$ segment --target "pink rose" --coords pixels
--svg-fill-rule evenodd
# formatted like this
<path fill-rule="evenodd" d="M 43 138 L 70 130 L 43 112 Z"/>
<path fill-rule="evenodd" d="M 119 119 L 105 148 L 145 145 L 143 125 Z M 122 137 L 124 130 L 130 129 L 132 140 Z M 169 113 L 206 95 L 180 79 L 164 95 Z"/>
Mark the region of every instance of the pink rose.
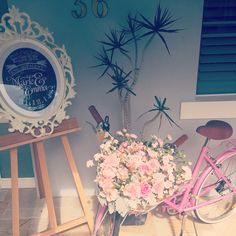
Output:
<path fill-rule="evenodd" d="M 117 173 L 117 177 L 122 180 L 126 180 L 129 176 L 128 174 L 128 170 L 124 167 L 123 168 L 119 168 Z"/>
<path fill-rule="evenodd" d="M 137 139 L 137 135 L 133 134 L 130 134 L 130 138 Z"/>
<path fill-rule="evenodd" d="M 102 175 L 106 178 L 111 179 L 115 177 L 116 175 L 116 174 L 112 168 L 107 167 L 102 170 Z"/>
<path fill-rule="evenodd" d="M 129 144 L 131 145 L 127 147 L 127 150 L 132 153 L 135 153 L 139 151 L 140 150 L 140 146 L 136 143 L 131 143 L 133 144 Z"/>
<path fill-rule="evenodd" d="M 121 131 L 117 131 L 116 134 L 120 136 L 123 136 L 123 133 Z"/>
<path fill-rule="evenodd" d="M 115 189 L 106 189 L 108 190 L 104 190 L 105 194 L 106 194 L 106 198 L 108 202 L 115 201 L 117 199 L 118 195 L 118 191 Z"/>
<path fill-rule="evenodd" d="M 123 191 L 123 194 L 126 196 L 130 197 L 131 199 L 135 199 L 140 197 L 140 191 L 141 193 L 140 185 L 137 183 L 131 183 L 127 185 L 126 185 Z"/>
<path fill-rule="evenodd" d="M 132 171 L 135 170 L 137 167 L 137 162 L 135 160 L 131 160 L 131 162 L 130 160 L 128 164 L 127 162 L 127 166 L 131 172 Z"/>
<path fill-rule="evenodd" d="M 148 173 L 149 169 L 150 169 L 148 164 L 146 163 L 144 163 L 140 165 L 139 168 L 140 173 L 143 174 Z"/>
<path fill-rule="evenodd" d="M 158 180 L 154 183 L 153 188 L 154 192 L 159 196 L 157 197 L 161 199 L 162 198 L 163 198 L 164 185 L 164 181 L 162 180 Z"/>
<path fill-rule="evenodd" d="M 122 142 L 120 146 L 124 148 L 126 148 L 128 146 L 128 142 L 124 141 L 125 142 Z"/>
<path fill-rule="evenodd" d="M 113 167 L 118 167 L 120 162 L 120 160 L 117 155 L 117 153 L 115 153 L 109 156 L 109 157 L 104 160 L 103 164 L 104 166 Z"/>
<path fill-rule="evenodd" d="M 156 158 L 157 154 L 156 152 L 150 149 L 147 149 L 147 154 L 148 152 L 149 157 L 154 158 Z"/>
<path fill-rule="evenodd" d="M 158 160 L 156 159 L 152 159 L 148 161 L 148 163 L 151 169 L 155 171 L 158 171 L 160 168 L 160 164 Z"/>
<path fill-rule="evenodd" d="M 141 197 L 146 198 L 148 198 L 151 192 L 151 186 L 146 182 L 142 182 L 140 186 L 141 188 Z"/>
<path fill-rule="evenodd" d="M 109 189 L 113 188 L 113 183 L 112 179 L 101 179 L 100 178 L 99 185 L 102 189 Z"/>
<path fill-rule="evenodd" d="M 137 155 L 133 155 L 131 159 L 131 157 L 129 157 L 126 164 L 129 169 L 130 170 L 132 171 L 137 169 L 140 165 L 142 162 L 142 157 Z"/>

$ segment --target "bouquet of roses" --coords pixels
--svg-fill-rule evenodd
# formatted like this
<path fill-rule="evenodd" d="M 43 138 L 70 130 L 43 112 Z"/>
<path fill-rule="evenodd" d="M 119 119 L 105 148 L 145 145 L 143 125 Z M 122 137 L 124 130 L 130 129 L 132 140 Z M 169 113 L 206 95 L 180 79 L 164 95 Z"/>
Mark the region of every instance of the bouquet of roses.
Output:
<path fill-rule="evenodd" d="M 88 167 L 97 166 L 97 173 L 95 181 L 99 188 L 98 199 L 101 205 L 108 207 L 110 213 L 117 212 L 123 217 L 131 212 L 140 211 L 154 207 L 166 197 L 178 191 L 180 185 L 191 178 L 191 170 L 188 163 L 184 160 L 184 153 L 178 150 L 171 145 L 167 145 L 170 140 L 170 135 L 164 141 L 156 136 L 152 136 L 150 140 L 146 141 L 139 141 L 137 135 L 128 133 L 125 129 L 119 131 L 113 136 L 107 133 L 100 147 L 100 152 L 94 155 L 94 159 L 87 162 Z"/>

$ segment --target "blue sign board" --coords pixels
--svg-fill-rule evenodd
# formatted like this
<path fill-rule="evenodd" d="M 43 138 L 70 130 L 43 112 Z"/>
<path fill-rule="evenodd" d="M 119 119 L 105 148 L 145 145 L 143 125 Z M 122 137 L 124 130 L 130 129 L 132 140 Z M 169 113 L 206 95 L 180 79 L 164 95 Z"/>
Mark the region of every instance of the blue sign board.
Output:
<path fill-rule="evenodd" d="M 23 109 L 27 111 L 41 111 L 48 107 L 51 104 L 55 97 L 57 89 L 57 81 L 56 74 L 52 65 L 50 61 L 40 52 L 34 49 L 25 47 L 13 50 L 6 58 L 3 65 L 2 70 L 2 82 L 7 94 L 16 105 Z"/>

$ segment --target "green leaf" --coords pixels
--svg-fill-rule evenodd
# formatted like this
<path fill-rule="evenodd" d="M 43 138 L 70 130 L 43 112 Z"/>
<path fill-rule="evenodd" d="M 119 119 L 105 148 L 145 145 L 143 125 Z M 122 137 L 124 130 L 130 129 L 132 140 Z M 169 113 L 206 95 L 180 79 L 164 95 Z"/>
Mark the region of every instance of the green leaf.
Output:
<path fill-rule="evenodd" d="M 157 112 L 158 115 L 160 114 L 160 118 L 159 122 L 158 129 L 160 129 L 164 118 L 165 117 L 168 121 L 171 126 L 175 125 L 181 129 L 182 129 L 170 116 L 170 115 L 166 112 L 170 110 L 170 108 L 166 106 L 165 106 L 167 99 L 165 98 L 164 97 L 163 102 L 161 98 L 154 96 L 154 97 L 156 104 L 154 104 L 154 106 L 155 108 L 149 110 L 141 114 L 138 118 L 138 119 L 142 117 L 148 113 L 153 112 Z M 149 120 L 145 122 L 145 125 L 150 123 L 154 121 L 158 116 L 155 116 Z"/>

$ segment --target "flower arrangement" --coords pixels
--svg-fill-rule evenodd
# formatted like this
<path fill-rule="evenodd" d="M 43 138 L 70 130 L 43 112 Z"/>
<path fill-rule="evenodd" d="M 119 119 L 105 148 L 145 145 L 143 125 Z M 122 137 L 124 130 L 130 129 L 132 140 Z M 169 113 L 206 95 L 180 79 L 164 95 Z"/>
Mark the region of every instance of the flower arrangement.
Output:
<path fill-rule="evenodd" d="M 101 205 L 108 207 L 110 213 L 117 212 L 122 216 L 138 210 L 144 211 L 150 207 L 154 207 L 167 196 L 172 194 L 178 190 L 180 185 L 191 178 L 191 170 L 188 164 L 184 159 L 185 154 L 167 143 L 172 139 L 169 135 L 164 141 L 156 136 L 152 136 L 149 141 L 139 141 L 137 136 L 128 132 L 124 129 L 119 131 L 113 136 L 107 133 L 102 144 L 100 146 L 100 152 L 94 155 L 94 159 L 87 162 L 88 167 L 97 166 L 97 175 L 95 180 L 99 188 L 98 199 Z"/>

